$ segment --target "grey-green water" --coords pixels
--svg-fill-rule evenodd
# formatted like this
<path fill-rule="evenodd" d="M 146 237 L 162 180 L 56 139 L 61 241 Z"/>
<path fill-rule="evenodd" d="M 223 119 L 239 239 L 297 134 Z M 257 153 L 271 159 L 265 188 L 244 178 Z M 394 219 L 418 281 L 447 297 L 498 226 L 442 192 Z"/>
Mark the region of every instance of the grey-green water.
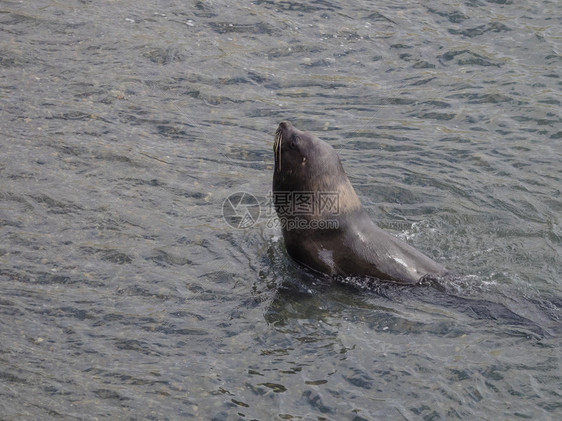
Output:
<path fill-rule="evenodd" d="M 411 419 L 560 419 L 562 413 L 561 338 L 562 233 L 561 6 L 557 1 L 253 1 L 71 1 L 0 1 L 0 420 L 42 419 Z M 223 201 L 234 192 L 248 192 L 265 203 L 271 184 L 273 132 L 283 118 L 335 145 L 364 206 L 379 224 L 466 277 L 441 287 L 401 288 L 385 285 L 356 290 L 309 275 L 290 261 L 265 206 L 256 224 L 244 230 L 233 229 L 223 220 Z"/>

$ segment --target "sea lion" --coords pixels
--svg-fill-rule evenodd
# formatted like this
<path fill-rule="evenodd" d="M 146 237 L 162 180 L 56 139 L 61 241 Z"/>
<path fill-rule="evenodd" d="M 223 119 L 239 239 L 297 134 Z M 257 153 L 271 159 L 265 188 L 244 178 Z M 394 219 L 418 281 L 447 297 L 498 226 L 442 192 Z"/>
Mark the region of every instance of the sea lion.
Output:
<path fill-rule="evenodd" d="M 314 270 L 330 275 L 345 276 L 368 276 L 400 283 L 414 284 L 430 277 L 440 277 L 448 272 L 445 268 L 406 243 L 379 228 L 366 213 L 345 172 L 336 151 L 327 143 L 309 133 L 298 130 L 289 121 L 282 121 L 275 134 L 274 149 L 275 165 L 273 179 L 273 203 L 281 224 L 285 244 L 288 254 L 296 261 Z"/>

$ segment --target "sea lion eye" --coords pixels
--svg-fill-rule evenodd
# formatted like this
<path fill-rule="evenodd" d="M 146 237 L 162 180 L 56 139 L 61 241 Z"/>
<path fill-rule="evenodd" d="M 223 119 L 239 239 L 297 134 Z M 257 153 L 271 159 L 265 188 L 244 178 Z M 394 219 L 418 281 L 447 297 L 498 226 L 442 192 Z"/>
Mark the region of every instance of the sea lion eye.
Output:
<path fill-rule="evenodd" d="M 291 149 L 295 149 L 297 148 L 297 144 L 300 140 L 301 139 L 297 136 L 293 136 L 291 140 L 290 147 Z"/>

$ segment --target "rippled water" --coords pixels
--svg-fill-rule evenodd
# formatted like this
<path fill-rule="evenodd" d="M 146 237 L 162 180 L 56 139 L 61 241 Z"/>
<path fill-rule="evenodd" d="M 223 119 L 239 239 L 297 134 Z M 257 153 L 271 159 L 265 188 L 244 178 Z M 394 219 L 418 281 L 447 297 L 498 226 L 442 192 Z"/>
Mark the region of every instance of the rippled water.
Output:
<path fill-rule="evenodd" d="M 310 1 L 125 1 L 0 2 L 0 316 L 0 419 L 8 419 L 331 419 L 560 419 L 562 408 L 560 357 L 562 161 L 560 3 L 555 1 Z M 335 145 L 365 207 L 377 222 L 464 277 L 440 287 L 400 288 L 385 284 L 354 288 L 309 274 L 289 260 L 265 204 L 271 183 L 273 131 L 283 118 Z M 262 214 L 255 225 L 239 231 L 223 220 L 223 201 L 234 192 L 248 192 L 262 201 Z"/>

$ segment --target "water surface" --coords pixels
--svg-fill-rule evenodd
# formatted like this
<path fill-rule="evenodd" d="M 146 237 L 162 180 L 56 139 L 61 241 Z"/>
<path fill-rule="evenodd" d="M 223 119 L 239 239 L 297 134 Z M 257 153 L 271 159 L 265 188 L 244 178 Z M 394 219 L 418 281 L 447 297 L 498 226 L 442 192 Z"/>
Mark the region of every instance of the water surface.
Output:
<path fill-rule="evenodd" d="M 560 419 L 562 397 L 560 360 L 562 162 L 560 4 L 554 1 L 310 1 L 141 1 L 58 1 L 0 2 L 0 315 L 0 412 L 2 419 L 354 419 Z M 272 175 L 274 129 L 284 118 L 334 145 L 362 202 L 376 222 L 464 277 L 438 287 L 402 288 L 380 283 L 355 288 L 307 273 L 290 261 L 266 206 Z M 223 201 L 236 191 L 253 194 L 262 204 L 261 216 L 251 228 L 234 229 L 223 220 Z"/>

